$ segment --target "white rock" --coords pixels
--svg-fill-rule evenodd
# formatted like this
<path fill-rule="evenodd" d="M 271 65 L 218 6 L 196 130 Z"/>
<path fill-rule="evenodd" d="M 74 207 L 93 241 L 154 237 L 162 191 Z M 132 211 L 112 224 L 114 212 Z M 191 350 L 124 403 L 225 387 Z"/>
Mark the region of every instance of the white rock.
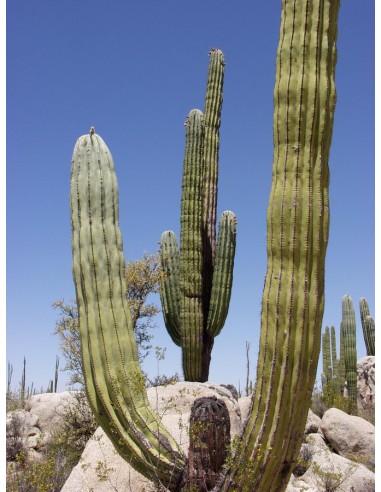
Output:
<path fill-rule="evenodd" d="M 292 485 L 295 487 L 299 486 L 301 491 L 303 486 L 308 486 L 320 492 L 324 492 L 327 490 L 335 490 L 349 492 L 353 489 L 357 492 L 374 492 L 375 488 L 375 474 L 363 465 L 353 462 L 337 454 L 331 452 L 329 448 L 324 443 L 322 436 L 316 434 L 312 434 L 306 437 L 312 448 L 311 464 L 306 473 L 297 479 L 294 479 Z"/>
<path fill-rule="evenodd" d="M 238 402 L 240 407 L 241 413 L 242 422 L 245 423 L 249 413 L 251 402 L 251 396 L 247 396 L 239 398 Z"/>
<path fill-rule="evenodd" d="M 74 405 L 76 401 L 75 397 L 69 390 L 61 393 L 45 393 L 31 396 L 26 402 L 25 409 L 30 412 L 38 416 L 38 425 L 42 432 L 50 433 L 62 423 L 64 409 L 68 405 Z"/>
<path fill-rule="evenodd" d="M 309 408 L 308 413 L 307 420 L 304 433 L 307 434 L 315 433 L 320 432 L 321 420 L 317 415 L 315 415 Z"/>
<path fill-rule="evenodd" d="M 342 411 L 335 408 L 331 408 L 324 413 L 321 425 L 321 429 L 325 438 L 340 455 L 350 459 L 354 459 L 359 462 L 363 463 L 370 468 L 374 467 L 375 461 L 374 457 L 375 453 L 375 427 L 370 423 L 360 417 L 349 415 Z"/>
<path fill-rule="evenodd" d="M 114 489 L 135 492 L 146 492 L 155 490 L 153 484 L 136 471 L 117 454 L 111 442 L 99 427 L 94 436 L 87 444 L 80 461 L 72 472 L 61 491 L 66 492 L 108 492 Z M 236 435 L 242 429 L 240 408 L 237 401 L 226 387 L 210 383 L 196 383 L 180 382 L 173 385 L 148 389 L 147 393 L 151 405 L 162 418 L 163 423 L 187 455 L 189 444 L 188 429 L 191 406 L 196 398 L 208 396 L 215 396 L 224 400 L 228 409 L 231 423 L 231 436 Z M 106 481 L 99 481 L 99 472 L 104 469 L 108 470 Z"/>
<path fill-rule="evenodd" d="M 375 404 L 375 356 L 368 356 L 361 359 L 357 362 L 357 404 L 359 408 L 367 409 L 374 408 Z"/>
<path fill-rule="evenodd" d="M 36 415 L 25 410 L 17 410 L 8 413 L 6 417 L 6 430 L 7 436 L 12 436 L 14 432 L 14 425 L 19 426 L 23 429 L 27 430 L 27 429 L 36 427 L 38 423 L 39 419 L 38 415 Z M 15 419 L 17 422 L 16 424 Z"/>

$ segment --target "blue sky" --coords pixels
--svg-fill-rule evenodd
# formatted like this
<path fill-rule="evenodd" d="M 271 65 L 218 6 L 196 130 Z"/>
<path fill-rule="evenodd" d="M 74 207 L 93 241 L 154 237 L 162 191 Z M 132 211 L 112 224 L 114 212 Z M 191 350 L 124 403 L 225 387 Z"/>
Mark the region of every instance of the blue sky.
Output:
<path fill-rule="evenodd" d="M 144 251 L 156 252 L 161 233 L 169 228 L 179 234 L 179 222 L 185 115 L 193 108 L 203 108 L 209 49 L 216 46 L 225 52 L 226 64 L 221 134 L 218 210 L 234 210 L 239 220 L 233 290 L 229 315 L 223 331 L 215 340 L 209 380 L 222 383 L 245 383 L 245 341 L 251 341 L 251 362 L 253 379 L 258 348 L 261 297 L 266 266 L 266 213 L 271 182 L 273 95 L 281 2 L 257 1 L 200 0 L 88 1 L 14 0 L 7 2 L 7 317 L 7 359 L 14 365 L 14 386 L 21 378 L 23 356 L 27 358 L 27 384 L 45 388 L 53 374 L 59 339 L 52 335 L 58 314 L 50 307 L 57 298 L 70 302 L 75 296 L 71 270 L 71 236 L 68 199 L 71 156 L 76 139 L 94 126 L 113 153 L 120 189 L 120 219 L 126 260 L 140 259 Z M 356 308 L 358 358 L 366 355 L 358 309 L 359 297 L 365 297 L 375 315 L 374 282 L 374 1 L 359 2 L 342 2 L 339 19 L 338 58 L 336 77 L 338 96 L 330 161 L 331 228 L 326 263 L 326 305 L 323 324 L 340 328 L 342 295 L 351 294 Z M 161 362 L 160 373 L 181 372 L 180 350 L 172 344 L 159 315 L 153 344 L 167 348 L 166 359 Z M 153 354 L 143 366 L 153 376 L 157 369 Z M 59 390 L 65 390 L 66 374 L 60 373 Z"/>

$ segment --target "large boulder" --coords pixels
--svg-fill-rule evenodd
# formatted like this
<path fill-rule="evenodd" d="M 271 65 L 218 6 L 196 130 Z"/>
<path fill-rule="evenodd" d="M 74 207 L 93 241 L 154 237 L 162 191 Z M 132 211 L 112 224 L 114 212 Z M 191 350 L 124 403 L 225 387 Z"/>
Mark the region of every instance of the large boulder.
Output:
<path fill-rule="evenodd" d="M 303 491 L 314 492 L 324 492 L 328 490 L 349 491 L 353 490 L 360 492 L 374 492 L 375 488 L 375 474 L 361 464 L 349 460 L 331 451 L 320 434 L 311 434 L 306 437 L 306 441 L 304 451 L 304 459 L 308 455 L 308 468 L 302 476 L 298 477 L 292 476 L 292 477 L 285 492 L 299 492 Z"/>
<path fill-rule="evenodd" d="M 340 455 L 349 459 L 353 459 L 364 464 L 371 469 L 374 469 L 375 461 L 375 428 L 371 423 L 360 417 L 349 415 L 339 409 L 331 408 L 324 413 L 321 424 L 321 430 L 325 438 L 336 452 Z"/>
<path fill-rule="evenodd" d="M 39 427 L 42 432 L 50 434 L 61 424 L 65 410 L 68 405 L 74 406 L 76 403 L 75 395 L 69 391 L 58 393 L 45 393 L 31 396 L 26 402 L 25 406 L 25 410 L 33 414 L 38 416 Z"/>
<path fill-rule="evenodd" d="M 95 492 L 108 492 L 115 489 L 136 492 L 145 492 L 157 490 L 153 484 L 130 466 L 127 462 L 122 459 L 115 450 L 113 444 L 99 427 L 91 440 L 87 444 L 79 463 L 73 470 L 60 492 L 72 492 L 93 490 Z M 202 397 L 214 396 L 225 401 L 229 413 L 231 425 L 231 438 L 236 435 L 242 430 L 241 411 L 237 401 L 229 389 L 225 387 L 211 383 L 198 383 L 181 382 L 171 385 L 151 388 L 147 390 L 149 402 L 162 419 L 163 423 L 178 443 L 186 456 L 188 455 L 189 441 L 189 420 L 191 408 L 195 399 Z"/>
<path fill-rule="evenodd" d="M 361 359 L 357 362 L 357 404 L 359 409 L 366 409 L 364 410 L 374 409 L 375 403 L 375 356 L 368 356 Z"/>

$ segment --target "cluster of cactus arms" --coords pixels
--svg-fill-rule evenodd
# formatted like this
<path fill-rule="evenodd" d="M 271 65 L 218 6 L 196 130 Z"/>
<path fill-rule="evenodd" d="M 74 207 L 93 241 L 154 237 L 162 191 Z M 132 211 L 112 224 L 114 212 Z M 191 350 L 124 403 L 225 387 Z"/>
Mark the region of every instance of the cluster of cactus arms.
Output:
<path fill-rule="evenodd" d="M 368 356 L 375 356 L 375 324 L 374 319 L 370 315 L 369 307 L 366 299 L 361 297 L 360 302 L 360 314 L 365 344 Z"/>
<path fill-rule="evenodd" d="M 257 367 L 257 379 L 248 418 L 237 449 L 227 464 L 214 490 L 283 492 L 286 488 L 301 445 L 320 352 L 320 335 L 324 303 L 324 272 L 329 223 L 328 187 L 329 181 L 328 160 L 331 141 L 336 93 L 334 81 L 339 0 L 283 0 L 280 39 L 277 56 L 274 98 L 274 153 L 273 176 L 267 219 L 267 243 L 268 263 L 262 302 L 260 349 Z M 127 303 L 122 242 L 118 221 L 118 189 L 111 155 L 102 139 L 93 132 L 78 139 L 73 155 L 70 192 L 72 234 L 73 272 L 77 298 L 84 374 L 88 399 L 96 417 L 118 452 L 139 472 L 173 492 L 181 489 L 187 461 L 148 403 Z M 201 222 L 202 213 L 193 214 L 193 207 L 201 207 L 201 192 L 185 190 L 183 195 L 182 236 L 184 256 L 172 262 L 172 272 L 179 271 L 180 288 L 190 295 L 185 299 L 171 298 L 181 306 L 172 315 L 186 318 L 185 310 L 200 318 L 206 314 L 199 308 L 204 264 L 192 243 L 204 244 L 210 235 L 195 233 L 203 229 L 185 214 L 186 209 Z M 214 277 L 221 276 L 228 282 L 226 266 L 217 264 L 233 261 L 235 218 L 229 214 L 223 218 L 219 234 L 229 238 L 218 240 L 209 312 L 216 292 L 216 319 L 225 317 L 219 297 L 230 297 L 221 285 L 214 288 Z M 189 160 L 199 153 L 197 135 L 205 131 L 200 113 L 193 112 L 188 123 Z M 188 345 L 199 343 L 193 327 L 189 335 L 175 333 L 174 338 Z M 202 348 L 195 354 L 186 355 L 193 361 L 202 358 Z M 203 337 L 203 325 L 199 319 L 197 328 Z M 186 192 L 193 196 L 187 204 Z M 194 174 L 198 166 L 189 166 Z M 194 193 L 198 196 L 198 206 L 193 197 Z"/>
<path fill-rule="evenodd" d="M 160 243 L 160 256 L 165 275 L 161 285 L 161 300 L 164 319 L 167 330 L 175 344 L 181 346 L 184 377 L 186 381 L 195 381 L 204 382 L 208 380 L 211 353 L 215 338 L 223 327 L 227 316 L 231 294 L 236 236 L 236 218 L 233 212 L 227 211 L 223 212 L 219 225 L 218 239 L 216 241 L 216 219 L 219 141 L 219 131 L 221 115 L 224 72 L 224 55 L 219 49 L 212 49 L 210 55 L 204 113 L 196 109 L 190 112 L 185 123 L 186 129 L 186 139 L 182 186 L 180 248 L 178 246 L 175 234 L 171 231 L 165 231 L 162 235 Z"/>
<path fill-rule="evenodd" d="M 356 338 L 356 326 L 354 306 L 351 298 L 348 294 L 342 297 L 342 313 L 341 332 L 341 336 L 343 339 L 343 352 L 345 364 L 345 376 L 347 384 L 348 394 L 348 398 L 355 402 L 357 401 L 357 361 Z"/>

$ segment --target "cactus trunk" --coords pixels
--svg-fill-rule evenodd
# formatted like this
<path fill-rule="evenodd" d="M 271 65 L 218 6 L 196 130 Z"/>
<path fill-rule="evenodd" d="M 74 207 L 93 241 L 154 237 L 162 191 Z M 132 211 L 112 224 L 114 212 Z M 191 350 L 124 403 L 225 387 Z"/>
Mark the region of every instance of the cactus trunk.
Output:
<path fill-rule="evenodd" d="M 124 275 L 125 265 L 121 235 L 118 220 L 118 187 L 111 154 L 101 137 L 92 133 L 79 138 L 74 149 L 72 164 L 70 201 L 71 207 L 73 271 L 78 307 L 83 367 L 87 394 L 90 405 L 98 421 L 114 445 L 119 454 L 141 473 L 152 480 L 161 482 L 174 491 L 181 478 L 185 461 L 176 443 L 163 426 L 159 418 L 149 406 L 143 376 L 140 368 L 137 349 L 127 299 L 127 288 Z"/>
<path fill-rule="evenodd" d="M 336 97 L 334 79 L 336 52 L 337 21 L 339 0 L 293 1 L 283 0 L 282 18 L 276 68 L 276 81 L 274 95 L 274 159 L 272 184 L 267 220 L 268 233 L 267 238 L 268 265 L 262 302 L 260 350 L 257 368 L 257 380 L 253 396 L 251 412 L 233 463 L 228 469 L 222 490 L 281 492 L 285 490 L 301 445 L 320 352 L 320 336 L 324 302 L 324 272 L 329 223 L 328 185 L 329 181 L 328 159 L 332 133 L 334 108 Z"/>

